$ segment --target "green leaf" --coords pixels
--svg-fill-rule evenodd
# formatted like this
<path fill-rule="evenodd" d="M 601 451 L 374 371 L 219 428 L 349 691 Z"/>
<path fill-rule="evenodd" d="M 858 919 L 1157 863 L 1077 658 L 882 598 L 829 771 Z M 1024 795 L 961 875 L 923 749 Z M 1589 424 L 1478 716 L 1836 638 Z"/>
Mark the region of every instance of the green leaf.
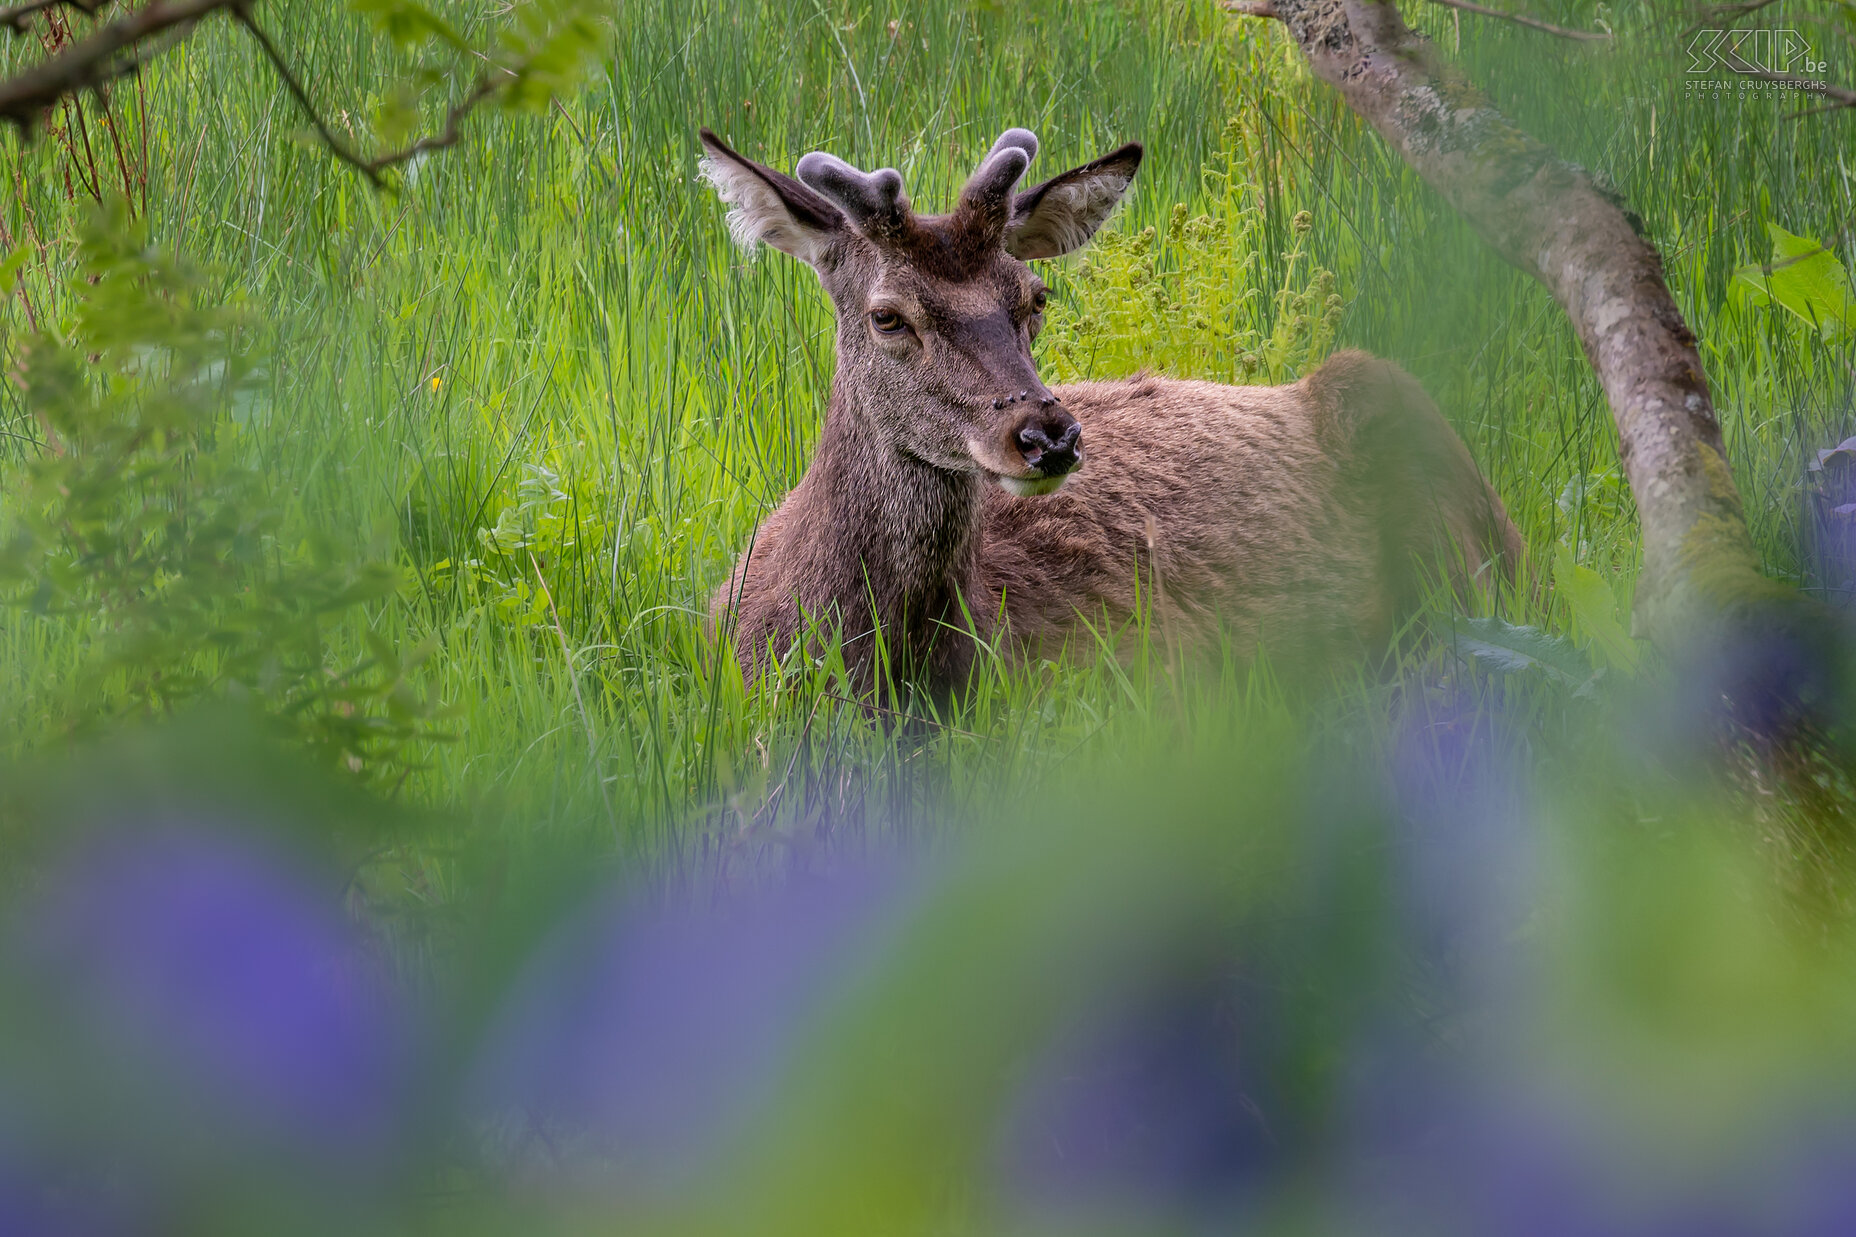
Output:
<path fill-rule="evenodd" d="M 1457 650 L 1491 669 L 1505 673 L 1538 672 L 1555 681 L 1575 689 L 1576 694 L 1586 694 L 1595 678 L 1584 655 L 1570 640 L 1544 632 L 1537 628 L 1512 624 L 1496 618 L 1459 618 L 1454 625 L 1454 644 Z"/>
<path fill-rule="evenodd" d="M 1844 267 L 1830 248 L 1811 238 L 1797 236 L 1772 223 L 1766 224 L 1773 243 L 1773 259 L 1767 264 L 1751 264 L 1735 269 L 1731 285 L 1750 303 L 1763 306 L 1775 302 L 1817 330 L 1823 340 L 1856 331 L 1856 298 Z"/>
<path fill-rule="evenodd" d="M 16 287 L 19 274 L 31 251 L 23 240 L 0 264 L 0 300 L 10 296 Z"/>
<path fill-rule="evenodd" d="M 350 10 L 366 18 L 399 46 L 405 47 L 429 40 L 437 40 L 464 54 L 469 54 L 475 50 L 453 27 L 426 7 L 411 0 L 349 0 Z"/>
<path fill-rule="evenodd" d="M 374 125 L 377 136 L 387 147 L 397 147 L 405 144 L 418 127 L 420 118 L 417 94 L 404 84 L 391 90 L 376 112 Z"/>
<path fill-rule="evenodd" d="M 1617 468 L 1606 468 L 1575 476 L 1569 479 L 1556 499 L 1556 505 L 1569 522 L 1582 522 L 1589 526 L 1593 522 L 1615 520 L 1622 514 L 1629 499 L 1629 493 Z"/>
<path fill-rule="evenodd" d="M 365 563 L 346 585 L 320 601 L 316 608 L 326 613 L 339 611 L 388 597 L 399 591 L 403 581 L 399 568 L 379 563 Z"/>
<path fill-rule="evenodd" d="M 1557 592 L 1566 600 L 1581 631 L 1600 652 L 1606 664 L 1626 674 L 1635 674 L 1639 661 L 1639 652 L 1620 616 L 1618 603 L 1609 583 L 1601 574 L 1577 563 L 1569 546 L 1561 542 L 1556 549 L 1554 581 Z"/>
<path fill-rule="evenodd" d="M 503 31 L 499 59 L 514 76 L 502 90 L 501 105 L 511 111 L 538 111 L 573 85 L 604 42 L 600 26 L 591 15 L 593 7 L 578 0 L 533 0 L 515 11 L 516 20 Z"/>

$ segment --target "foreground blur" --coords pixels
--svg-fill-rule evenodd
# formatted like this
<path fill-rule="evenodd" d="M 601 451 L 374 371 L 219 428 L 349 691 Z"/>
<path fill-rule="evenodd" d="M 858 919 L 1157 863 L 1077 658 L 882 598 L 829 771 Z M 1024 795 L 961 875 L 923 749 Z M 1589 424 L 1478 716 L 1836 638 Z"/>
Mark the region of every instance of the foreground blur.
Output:
<path fill-rule="evenodd" d="M 673 891 L 604 881 L 573 848 L 447 853 L 448 892 L 399 863 L 431 823 L 389 823 L 219 732 L 200 727 L 99 756 L 29 802 L 0 958 L 0 1234 L 249 1232 L 1018 1233 L 1834 1234 L 1856 1231 L 1856 1107 L 1851 1106 L 1856 973 L 1842 919 L 1801 893 L 1794 872 L 1688 768 L 1621 740 L 1546 794 L 1498 709 L 1433 699 L 1413 705 L 1371 751 L 1282 722 L 1205 725 L 1167 754 L 1137 751 L 1066 800 L 952 825 L 934 847 L 779 865 L 751 880 L 685 879 Z"/>

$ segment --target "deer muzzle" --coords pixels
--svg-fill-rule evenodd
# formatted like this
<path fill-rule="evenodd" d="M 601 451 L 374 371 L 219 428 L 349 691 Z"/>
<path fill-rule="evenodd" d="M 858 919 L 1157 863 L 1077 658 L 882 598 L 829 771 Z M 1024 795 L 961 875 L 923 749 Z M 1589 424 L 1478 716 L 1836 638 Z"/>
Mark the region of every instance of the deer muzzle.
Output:
<path fill-rule="evenodd" d="M 1020 452 L 1028 466 L 1046 477 L 1056 477 L 1065 475 L 1074 469 L 1080 461 L 1080 425 L 1071 418 L 1066 426 L 1056 431 L 1057 436 L 1052 438 L 1052 430 L 1038 425 L 1027 425 L 1017 431 L 1015 438 Z"/>
<path fill-rule="evenodd" d="M 1023 403 L 1028 407 L 1009 427 L 1004 455 L 1007 468 L 995 470 L 995 480 L 1011 493 L 1022 496 L 1045 494 L 1059 488 L 1066 476 L 1082 464 L 1081 426 L 1049 392 L 1021 392 L 1018 396 L 1003 398 L 994 405 L 1000 407 Z"/>

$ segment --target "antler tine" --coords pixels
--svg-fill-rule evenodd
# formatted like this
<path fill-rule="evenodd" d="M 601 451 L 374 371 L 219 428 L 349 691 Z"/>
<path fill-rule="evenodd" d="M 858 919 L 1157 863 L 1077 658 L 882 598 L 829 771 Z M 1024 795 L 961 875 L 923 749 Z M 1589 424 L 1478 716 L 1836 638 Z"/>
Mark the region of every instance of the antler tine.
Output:
<path fill-rule="evenodd" d="M 860 230 L 881 229 L 898 222 L 909 207 L 900 173 L 893 168 L 867 173 L 826 152 L 812 152 L 802 158 L 795 169 L 798 179 L 834 201 Z"/>
<path fill-rule="evenodd" d="M 1024 128 L 1010 128 L 1000 135 L 962 190 L 962 201 L 980 208 L 988 215 L 999 214 L 1003 223 L 1002 209 L 1010 200 L 1012 192 L 1038 151 L 1039 143 L 1035 135 Z"/>
<path fill-rule="evenodd" d="M 989 159 L 1008 147 L 1016 147 L 1025 151 L 1028 161 L 1035 159 L 1039 149 L 1039 140 L 1030 130 L 1014 127 L 1003 132 L 990 149 L 986 158 Z M 983 167 L 986 160 L 982 160 Z"/>

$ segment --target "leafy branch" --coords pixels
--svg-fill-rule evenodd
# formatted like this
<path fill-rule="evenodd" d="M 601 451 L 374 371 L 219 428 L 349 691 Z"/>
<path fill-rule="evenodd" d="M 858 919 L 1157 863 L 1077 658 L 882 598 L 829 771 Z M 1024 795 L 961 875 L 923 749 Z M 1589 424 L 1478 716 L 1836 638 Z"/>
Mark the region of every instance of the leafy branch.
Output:
<path fill-rule="evenodd" d="M 72 731 L 85 731 L 129 717 L 165 714 L 206 698 L 248 705 L 270 727 L 357 774 L 385 778 L 405 771 L 416 744 L 435 738 L 440 706 L 412 683 L 429 644 L 403 652 L 375 630 L 405 578 L 392 562 L 362 559 L 293 526 L 274 479 L 246 461 L 234 406 L 262 407 L 262 371 L 251 340 L 258 326 L 248 308 L 205 303 L 202 276 L 171 255 L 150 248 L 145 230 L 117 199 L 99 208 L 84 227 L 72 280 L 70 326 L 40 330 L 25 340 L 16 377 L 28 407 L 60 448 L 33 456 L 0 497 L 0 610 L 10 621 L 43 623 L 92 632 L 87 656 L 67 680 L 43 686 L 51 714 Z"/>
<path fill-rule="evenodd" d="M 522 108 L 549 97 L 570 79 L 599 40 L 594 22 L 574 3 L 547 5 L 557 20 L 550 22 L 536 16 L 537 5 L 518 6 L 514 33 L 505 36 L 495 55 L 480 51 L 441 18 L 413 0 L 352 0 L 350 5 L 401 46 L 429 41 L 489 63 L 461 98 L 449 106 L 437 131 L 376 155 L 363 154 L 337 135 L 278 45 L 255 15 L 262 0 L 154 0 L 144 7 L 98 25 L 87 36 L 33 67 L 0 81 L 0 117 L 30 139 L 48 110 L 63 100 L 132 75 L 194 33 L 203 19 L 222 12 L 253 40 L 331 156 L 365 176 L 377 188 L 391 188 L 381 173 L 427 153 L 455 145 L 461 139 L 463 122 L 476 108 L 493 99 L 506 108 Z M 32 0 L 0 10 L 0 24 L 22 34 L 33 16 L 65 8 L 99 19 L 115 0 Z"/>
<path fill-rule="evenodd" d="M 402 164 L 421 154 L 454 145 L 461 136 L 461 123 L 476 107 L 496 93 L 500 85 L 487 74 L 480 76 L 465 97 L 448 109 L 442 130 L 436 135 L 424 137 L 399 149 L 369 158 L 361 156 L 335 134 L 267 32 L 255 22 L 243 7 L 234 7 L 233 17 L 254 39 L 325 146 L 335 158 L 360 172 L 377 188 L 385 186 L 380 174 L 384 169 Z"/>

